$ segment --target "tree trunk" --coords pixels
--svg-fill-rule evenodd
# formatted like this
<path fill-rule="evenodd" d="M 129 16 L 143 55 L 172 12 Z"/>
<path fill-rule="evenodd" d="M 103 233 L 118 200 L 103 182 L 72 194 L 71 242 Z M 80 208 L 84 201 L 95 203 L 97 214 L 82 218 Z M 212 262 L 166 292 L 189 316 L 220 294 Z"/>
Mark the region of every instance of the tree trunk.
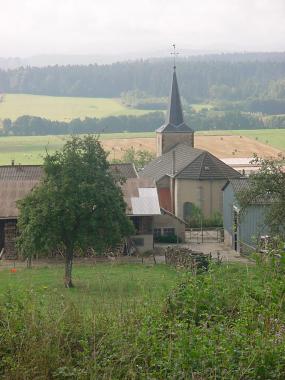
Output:
<path fill-rule="evenodd" d="M 72 282 L 72 273 L 73 255 L 73 248 L 72 246 L 68 246 L 66 249 L 66 253 L 65 272 L 65 286 L 66 288 L 70 288 L 74 286 Z"/>

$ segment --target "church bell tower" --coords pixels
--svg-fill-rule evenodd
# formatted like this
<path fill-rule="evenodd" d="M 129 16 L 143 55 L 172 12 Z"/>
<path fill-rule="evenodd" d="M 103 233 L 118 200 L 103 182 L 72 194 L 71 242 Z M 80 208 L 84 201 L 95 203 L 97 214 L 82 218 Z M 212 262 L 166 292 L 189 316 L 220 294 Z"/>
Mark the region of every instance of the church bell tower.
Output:
<path fill-rule="evenodd" d="M 167 115 L 165 123 L 159 128 L 156 131 L 157 156 L 160 156 L 165 153 L 172 149 L 176 144 L 182 143 L 194 147 L 194 132 L 184 121 L 182 108 L 178 85 L 176 71 L 176 66 L 174 60 L 173 75 L 171 89 L 169 99 L 169 103 Z M 175 44 L 174 47 L 174 59 L 176 54 L 175 49 Z"/>

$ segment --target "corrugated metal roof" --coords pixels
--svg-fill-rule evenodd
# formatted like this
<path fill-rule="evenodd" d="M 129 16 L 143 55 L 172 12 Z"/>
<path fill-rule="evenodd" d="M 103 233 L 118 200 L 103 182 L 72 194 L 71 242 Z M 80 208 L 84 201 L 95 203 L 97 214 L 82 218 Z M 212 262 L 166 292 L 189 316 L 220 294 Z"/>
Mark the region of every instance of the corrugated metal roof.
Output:
<path fill-rule="evenodd" d="M 24 198 L 39 182 L 43 175 L 43 170 L 41 166 L 23 166 L 19 167 L 11 166 L 0 167 L 0 219 L 13 218 L 17 218 L 18 214 L 18 210 L 16 204 L 17 201 Z M 127 205 L 127 214 L 132 215 L 156 215 L 159 208 L 159 204 L 156 186 L 152 178 L 138 178 L 133 164 L 117 164 L 110 167 L 113 171 L 115 167 L 115 172 L 120 178 L 124 177 L 127 181 L 121 185 L 125 201 Z"/>
<path fill-rule="evenodd" d="M 127 205 L 127 214 L 132 215 L 160 215 L 160 209 L 157 191 L 156 186 L 153 180 L 149 178 L 130 178 L 132 179 L 127 179 L 125 183 L 121 185 L 125 201 Z"/>
<path fill-rule="evenodd" d="M 150 177 L 157 181 L 166 175 L 181 179 L 192 179 L 199 180 L 239 178 L 241 174 L 214 156 L 209 152 L 191 147 L 185 144 L 179 144 L 168 152 L 150 162 L 139 174 L 141 176 L 145 176 Z M 173 152 L 175 152 L 175 164 L 173 165 Z M 175 171 L 173 175 L 173 166 L 174 166 Z"/>
<path fill-rule="evenodd" d="M 156 188 L 138 188 L 139 196 L 137 197 L 133 197 L 131 198 L 132 210 L 133 215 L 161 215 L 158 197 L 157 190 Z"/>
<path fill-rule="evenodd" d="M 42 166 L 38 165 L 10 165 L 8 166 L 0 166 L 0 180 L 14 180 L 18 181 L 25 180 L 40 180 L 43 174 L 43 170 Z"/>
<path fill-rule="evenodd" d="M 0 180 L 0 219 L 17 218 L 18 214 L 18 209 L 16 203 L 18 200 L 22 199 L 31 192 L 32 189 L 38 184 L 39 180 Z"/>

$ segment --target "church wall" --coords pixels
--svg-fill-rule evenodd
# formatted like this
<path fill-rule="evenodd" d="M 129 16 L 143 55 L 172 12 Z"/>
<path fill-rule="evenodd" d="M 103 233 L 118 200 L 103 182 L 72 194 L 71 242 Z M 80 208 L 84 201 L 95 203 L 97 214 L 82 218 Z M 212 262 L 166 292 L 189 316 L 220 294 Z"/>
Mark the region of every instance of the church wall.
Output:
<path fill-rule="evenodd" d="M 183 133 L 184 132 L 172 133 L 160 133 L 160 132 L 156 134 L 157 148 L 157 156 L 161 156 L 162 154 L 167 152 L 173 148 L 173 147 L 179 143 L 182 143 L 188 145 L 192 147 L 194 146 L 194 134 L 193 132 L 189 132 Z"/>
<path fill-rule="evenodd" d="M 220 211 L 222 214 L 222 188 L 226 181 L 227 180 L 198 180 L 176 179 L 175 194 L 175 215 L 183 219 L 183 206 L 185 202 L 190 202 L 201 208 L 202 211 L 205 217 L 208 217 L 216 211 Z"/>

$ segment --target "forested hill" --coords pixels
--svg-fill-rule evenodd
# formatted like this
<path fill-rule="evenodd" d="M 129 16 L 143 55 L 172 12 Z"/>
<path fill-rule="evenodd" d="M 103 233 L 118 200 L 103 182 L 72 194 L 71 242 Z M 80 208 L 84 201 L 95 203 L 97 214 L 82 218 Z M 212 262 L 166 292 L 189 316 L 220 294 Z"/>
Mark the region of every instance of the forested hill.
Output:
<path fill-rule="evenodd" d="M 116 63 L 109 65 L 68 66 L 53 66 L 40 68 L 32 67 L 24 67 L 12 70 L 0 70 L 0 93 L 25 93 L 64 96 L 107 97 L 119 97 L 121 93 L 131 90 L 141 90 L 152 96 L 168 96 L 171 78 L 171 65 L 169 60 L 154 60 Z M 269 87 L 285 78 L 285 60 L 279 57 L 274 61 L 253 61 L 243 62 L 211 60 L 181 60 L 178 64 L 178 73 L 181 93 L 188 102 L 198 102 L 214 97 L 232 100 L 243 100 L 252 97 L 261 97 L 268 93 Z"/>

